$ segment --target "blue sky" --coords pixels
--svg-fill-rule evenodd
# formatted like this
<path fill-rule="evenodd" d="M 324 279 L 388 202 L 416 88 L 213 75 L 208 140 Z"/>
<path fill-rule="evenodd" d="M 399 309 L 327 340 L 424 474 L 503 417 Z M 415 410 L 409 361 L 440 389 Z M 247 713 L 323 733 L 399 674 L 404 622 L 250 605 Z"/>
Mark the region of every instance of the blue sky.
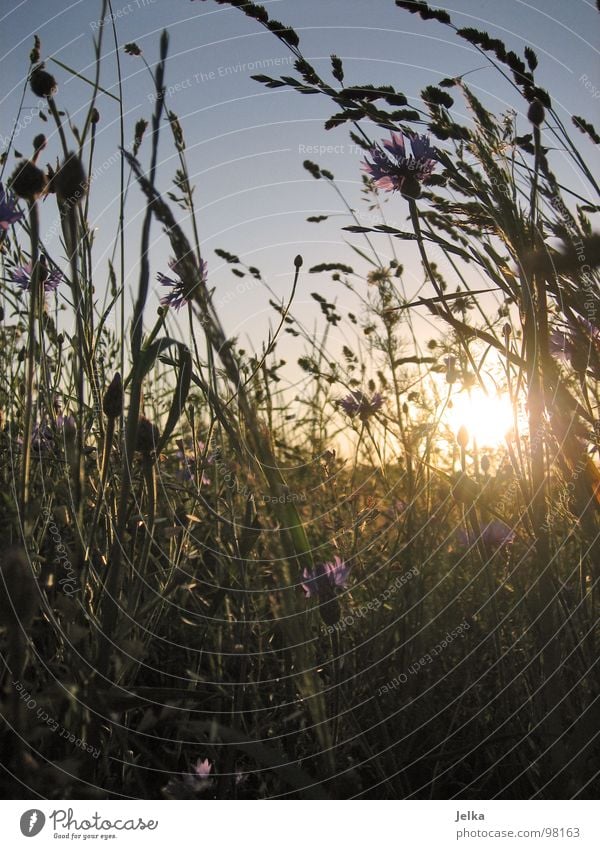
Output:
<path fill-rule="evenodd" d="M 236 10 L 213 3 L 185 0 L 115 0 L 112 7 L 119 45 L 136 40 L 151 66 L 157 58 L 159 33 L 166 27 L 170 34 L 167 104 L 181 119 L 188 145 L 188 162 L 195 182 L 202 246 L 229 332 L 249 336 L 258 347 L 275 315 L 268 306 L 268 294 L 255 287 L 236 293 L 238 281 L 212 252 L 221 246 L 259 267 L 282 299 L 290 289 L 295 254 L 302 253 L 308 266 L 325 261 L 350 261 L 342 204 L 324 181 L 315 181 L 301 166 L 306 157 L 333 171 L 350 205 L 360 208 L 360 158 L 342 127 L 326 133 L 322 125 L 332 110 L 326 98 L 302 96 L 286 89 L 267 90 L 249 78 L 251 73 L 294 74 L 289 50 L 271 34 Z M 344 59 L 347 84 L 391 83 L 417 106 L 422 87 L 484 65 L 480 55 L 445 28 L 397 9 L 392 0 L 272 0 L 265 4 L 270 15 L 296 28 L 304 54 L 326 75 L 332 51 Z M 574 112 L 597 122 L 600 87 L 598 52 L 598 13 L 592 0 L 502 0 L 456 0 L 446 6 L 457 26 L 474 26 L 502 39 L 520 54 L 527 43 L 534 48 L 540 61 L 538 78 L 550 91 L 565 123 Z M 97 35 L 101 2 L 82 0 L 67 5 L 57 0 L 29 0 L 1 7 L 0 52 L 2 58 L 1 135 L 6 137 L 17 114 L 34 32 L 41 36 L 43 56 L 56 58 L 85 76 L 93 75 L 92 39 Z M 118 175 L 118 113 L 116 101 L 101 94 L 97 104 L 101 114 L 96 165 L 102 172 L 94 188 L 92 214 L 96 230 L 96 290 L 101 292 L 106 280 L 106 260 L 116 231 Z M 151 82 L 140 60 L 121 52 L 127 142 L 131 141 L 136 119 L 151 117 Z M 59 80 L 58 102 L 76 124 L 80 122 L 91 89 L 49 61 L 48 67 Z M 490 68 L 469 75 L 469 82 L 479 96 L 499 113 L 511 106 L 523 108 Z M 348 295 L 328 279 L 304 276 L 298 293 L 297 312 L 310 324 L 318 315 L 308 293 L 316 289 L 348 306 Z M 134 187 L 128 201 L 127 283 L 136 288 L 141 198 Z M 33 135 L 50 127 L 35 118 L 35 97 L 26 92 L 15 147 L 27 155 Z M 116 62 L 111 30 L 106 28 L 101 84 L 116 93 Z M 160 150 L 160 188 L 167 189 L 177 164 L 165 125 Z M 169 247 L 158 226 L 153 229 L 152 271 L 166 270 Z M 403 200 L 394 196 L 387 205 L 387 218 L 402 227 L 407 213 Z M 307 216 L 326 213 L 335 216 L 321 226 L 305 223 Z M 416 291 L 420 274 L 408 264 L 408 291 Z M 51 135 L 47 152 L 49 162 L 59 154 L 58 140 Z M 41 226 L 48 231 L 54 219 L 49 200 Z M 582 151 L 593 156 L 595 151 L 582 138 Z M 578 180 L 565 160 L 565 178 Z M 378 246 L 388 258 L 388 243 L 381 239 Z"/>

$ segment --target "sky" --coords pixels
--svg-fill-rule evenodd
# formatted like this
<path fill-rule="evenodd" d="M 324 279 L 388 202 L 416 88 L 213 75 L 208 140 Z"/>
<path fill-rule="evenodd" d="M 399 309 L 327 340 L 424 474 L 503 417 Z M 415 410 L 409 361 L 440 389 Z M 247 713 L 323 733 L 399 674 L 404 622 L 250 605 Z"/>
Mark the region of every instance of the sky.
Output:
<path fill-rule="evenodd" d="M 157 61 L 160 32 L 166 27 L 170 33 L 166 105 L 179 116 L 187 142 L 187 158 L 194 184 L 202 251 L 209 264 L 209 279 L 227 331 L 258 349 L 276 318 L 264 288 L 238 280 L 213 252 L 220 247 L 259 267 L 280 299 L 290 292 L 295 254 L 304 256 L 304 270 L 317 263 L 339 261 L 367 269 L 349 250 L 342 226 L 351 223 L 343 204 L 326 181 L 315 181 L 301 165 L 308 157 L 333 172 L 346 201 L 370 223 L 361 195 L 360 156 L 344 127 L 326 132 L 322 126 L 333 110 L 327 98 L 301 95 L 285 88 L 268 90 L 250 78 L 252 73 L 295 75 L 289 50 L 269 32 L 237 10 L 198 0 L 114 0 L 112 6 L 123 79 L 126 145 L 131 143 L 136 120 L 150 117 L 153 107 L 151 80 L 139 57 L 124 55 L 122 45 L 135 40 L 151 67 Z M 512 106 L 522 111 L 512 92 L 489 67 L 472 47 L 442 26 L 396 8 L 392 0 L 270 0 L 264 4 L 272 16 L 297 29 L 303 54 L 327 77 L 331 52 L 343 58 L 347 84 L 392 84 L 418 106 L 421 89 L 446 77 L 474 70 L 467 79 L 476 93 L 499 114 Z M 57 138 L 37 116 L 36 99 L 28 89 L 18 112 L 34 33 L 42 38 L 42 53 L 59 84 L 57 102 L 73 123 L 80 124 L 90 97 L 90 86 L 51 61 L 53 57 L 86 78 L 94 73 L 93 40 L 99 33 L 100 0 L 26 0 L 14 3 L 1 0 L 0 47 L 3 86 L 0 95 L 0 151 L 16 120 L 15 149 L 28 155 L 33 135 L 44 130 L 48 135 L 47 161 L 55 160 L 60 151 Z M 484 29 L 521 54 L 527 43 L 539 54 L 538 81 L 548 89 L 565 124 L 575 112 L 597 123 L 600 98 L 599 15 L 592 0 L 455 0 L 445 6 L 457 25 Z M 118 103 L 102 92 L 97 101 L 100 116 L 91 214 L 95 231 L 95 284 L 98 294 L 106 288 L 106 269 L 116 232 L 118 204 Z M 320 314 L 309 293 L 318 291 L 348 309 L 355 306 L 347 292 L 327 276 L 302 274 L 294 312 L 311 328 Z M 144 202 L 135 186 L 128 195 L 126 281 L 132 293 L 137 288 L 139 232 Z M 105 27 L 101 84 L 108 93 L 117 93 L 116 55 L 111 28 Z M 159 160 L 159 187 L 165 192 L 178 164 L 166 124 L 162 131 Z M 152 272 L 168 271 L 169 245 L 158 224 L 153 229 Z M 403 228 L 407 213 L 405 202 L 396 195 L 386 205 L 387 221 Z M 412 296 L 421 284 L 421 271 L 407 254 L 407 295 Z M 42 233 L 50 233 L 56 217 L 48 202 L 42 214 Z M 565 160 L 565 177 L 585 194 L 587 190 Z M 598 165 L 597 154 L 582 136 L 580 149 Z M 382 237 L 376 245 L 382 257 L 390 260 L 389 242 Z M 306 223 L 306 216 L 330 214 L 324 225 Z M 157 306 L 158 283 L 149 303 L 148 325 Z M 148 144 L 139 155 L 147 168 Z M 5 178 L 15 164 L 11 153 Z M 523 132 L 529 127 L 521 115 Z"/>

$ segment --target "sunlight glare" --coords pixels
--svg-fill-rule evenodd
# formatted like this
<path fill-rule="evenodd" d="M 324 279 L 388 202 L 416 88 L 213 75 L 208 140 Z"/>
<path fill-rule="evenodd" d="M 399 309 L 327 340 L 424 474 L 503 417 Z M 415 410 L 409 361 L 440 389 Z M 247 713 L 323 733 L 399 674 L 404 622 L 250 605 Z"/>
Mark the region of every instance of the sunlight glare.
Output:
<path fill-rule="evenodd" d="M 444 415 L 447 424 L 455 437 L 461 425 L 467 428 L 470 438 L 475 438 L 479 447 L 498 448 L 504 441 L 506 433 L 512 429 L 514 423 L 513 412 L 508 395 L 491 392 L 487 395 L 479 388 L 474 388 L 469 395 L 465 392 L 453 394 L 451 401 L 452 406 L 448 405 Z"/>

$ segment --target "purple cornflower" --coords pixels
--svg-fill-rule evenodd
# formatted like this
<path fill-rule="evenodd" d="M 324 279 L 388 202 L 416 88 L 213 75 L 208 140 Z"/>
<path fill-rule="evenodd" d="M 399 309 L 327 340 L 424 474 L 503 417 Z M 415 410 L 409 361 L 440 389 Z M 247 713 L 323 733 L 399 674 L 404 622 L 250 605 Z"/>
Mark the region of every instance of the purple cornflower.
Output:
<path fill-rule="evenodd" d="M 346 565 L 340 557 L 336 555 L 333 562 L 328 562 L 318 565 L 312 572 L 305 568 L 303 572 L 304 581 L 301 586 L 304 589 L 306 598 L 324 597 L 327 598 L 336 588 L 341 589 L 345 588 L 347 583 L 351 567 Z"/>
<path fill-rule="evenodd" d="M 576 323 L 568 322 L 563 330 L 554 329 L 549 336 L 549 350 L 552 355 L 566 363 L 570 364 L 573 369 L 582 374 L 589 371 L 595 379 L 600 379 L 600 330 L 584 318 L 577 317 Z"/>
<path fill-rule="evenodd" d="M 44 292 L 47 293 L 56 291 L 60 283 L 65 279 L 62 273 L 56 269 L 49 269 L 44 254 L 40 259 L 41 272 L 44 288 Z M 30 262 L 22 266 L 17 267 L 11 271 L 11 278 L 19 287 L 23 291 L 30 291 L 32 276 L 32 263 Z"/>
<path fill-rule="evenodd" d="M 201 461 L 205 448 L 205 444 L 201 441 L 197 441 L 197 453 L 195 457 L 193 451 L 187 450 L 183 440 L 178 440 L 176 444 L 178 448 L 176 455 L 181 464 L 181 468 L 177 473 L 177 477 L 184 481 L 194 480 L 196 472 L 196 464 Z M 203 473 L 201 476 L 201 484 L 205 486 L 209 486 L 212 480 Z M 208 466 L 214 464 L 214 454 L 208 454 L 205 461 Z"/>
<path fill-rule="evenodd" d="M 185 284 L 178 269 L 179 264 L 176 259 L 171 259 L 169 263 L 169 267 L 179 278 L 177 279 L 169 277 L 158 271 L 157 278 L 162 285 L 171 288 L 170 292 L 160 298 L 160 303 L 165 306 L 174 308 L 178 310 L 189 301 L 192 293 L 188 286 Z M 201 260 L 200 274 L 201 282 L 205 284 L 207 279 L 207 261 Z"/>
<path fill-rule="evenodd" d="M 363 160 L 362 167 L 369 175 L 378 188 L 388 191 L 398 191 L 410 197 L 417 197 L 420 190 L 418 184 L 427 182 L 433 173 L 437 160 L 436 150 L 430 146 L 428 137 L 414 132 L 399 133 L 391 132 L 391 140 L 383 141 L 383 147 L 378 144 L 372 146 L 370 152 L 373 162 L 367 159 Z M 406 140 L 410 141 L 411 153 L 407 154 Z"/>
<path fill-rule="evenodd" d="M 515 533 L 507 524 L 495 518 L 481 529 L 480 538 L 486 547 L 495 551 L 513 543 L 515 538 Z M 476 542 L 476 538 L 470 533 L 460 530 L 458 534 L 459 541 L 461 545 L 472 545 Z"/>
<path fill-rule="evenodd" d="M 338 402 L 339 406 L 352 418 L 358 415 L 362 422 L 367 421 L 369 417 L 380 410 L 383 405 L 385 400 L 381 394 L 377 392 L 370 399 L 362 392 L 358 390 L 352 392 L 347 396 Z"/>
<path fill-rule="evenodd" d="M 54 435 L 52 430 L 47 423 L 47 420 L 39 424 L 35 424 L 32 431 L 31 442 L 32 449 L 40 454 L 45 454 L 54 449 Z"/>
<path fill-rule="evenodd" d="M 6 231 L 13 224 L 20 220 L 24 214 L 16 209 L 16 197 L 11 193 L 6 193 L 2 184 L 0 181 L 0 231 Z"/>

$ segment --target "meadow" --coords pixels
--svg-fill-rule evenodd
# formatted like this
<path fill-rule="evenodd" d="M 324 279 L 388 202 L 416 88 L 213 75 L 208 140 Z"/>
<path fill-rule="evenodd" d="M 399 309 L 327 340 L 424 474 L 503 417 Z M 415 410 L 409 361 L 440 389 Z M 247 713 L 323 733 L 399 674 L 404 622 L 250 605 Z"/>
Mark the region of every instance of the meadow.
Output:
<path fill-rule="evenodd" d="M 343 56 L 312 64 L 303 54 L 299 34 L 261 6 L 236 0 L 201 0 L 206 7 L 229 6 L 272 34 L 295 59 L 292 66 L 249 69 L 259 89 L 286 88 L 328 101 L 328 128 L 347 128 L 364 202 L 355 209 L 317 151 L 307 153 L 304 171 L 346 203 L 345 255 L 308 267 L 301 254 L 289 257 L 292 284 L 284 299 L 271 293 L 272 330 L 251 349 L 224 329 L 228 300 L 211 274 L 217 260 L 237 282 L 237 294 L 269 289 L 269 280 L 232 245 L 205 251 L 184 121 L 169 106 L 169 32 L 157 37 L 153 56 L 133 42 L 115 45 L 120 59 L 145 65 L 149 116 L 126 138 L 123 119 L 113 127 L 115 163 L 108 173 L 96 157 L 103 50 L 116 33 L 112 4 L 102 0 L 94 36 L 94 72 L 80 79 L 88 95 L 75 121 L 61 106 L 61 76 L 75 71 L 48 63 L 39 37 L 22 50 L 24 99 L 38 98 L 35 120 L 4 125 L 0 203 L 1 300 L 0 333 L 0 601 L 2 798 L 67 799 L 518 799 L 593 798 L 598 790 L 598 569 L 600 562 L 600 368 L 598 183 L 587 157 L 600 138 L 586 115 L 564 124 L 532 47 L 520 51 L 479 29 L 455 27 L 450 13 L 421 2 L 396 2 L 397 12 L 477 50 L 478 61 L 509 84 L 519 108 L 501 113 L 481 99 L 467 74 L 424 87 L 418 109 L 399 88 L 346 79 Z M 99 270 L 91 212 L 99 177 L 110 181 L 120 204 L 113 253 Z M 309 277 L 321 319 L 316 331 L 295 314 L 296 288 Z M 139 245 L 132 300 L 126 282 L 129 239 Z M 126 197 L 137 193 L 144 205 L 136 227 L 125 220 Z M 151 248 L 158 238 L 173 260 L 157 268 Z M 407 264 L 421 279 L 418 295 L 407 294 Z M 177 158 L 165 177 L 158 142 Z M 309 220 L 317 230 L 327 217 L 317 206 Z M 161 298 L 158 313 L 147 306 L 156 291 Z M 356 344 L 339 342 L 342 327 Z"/>

